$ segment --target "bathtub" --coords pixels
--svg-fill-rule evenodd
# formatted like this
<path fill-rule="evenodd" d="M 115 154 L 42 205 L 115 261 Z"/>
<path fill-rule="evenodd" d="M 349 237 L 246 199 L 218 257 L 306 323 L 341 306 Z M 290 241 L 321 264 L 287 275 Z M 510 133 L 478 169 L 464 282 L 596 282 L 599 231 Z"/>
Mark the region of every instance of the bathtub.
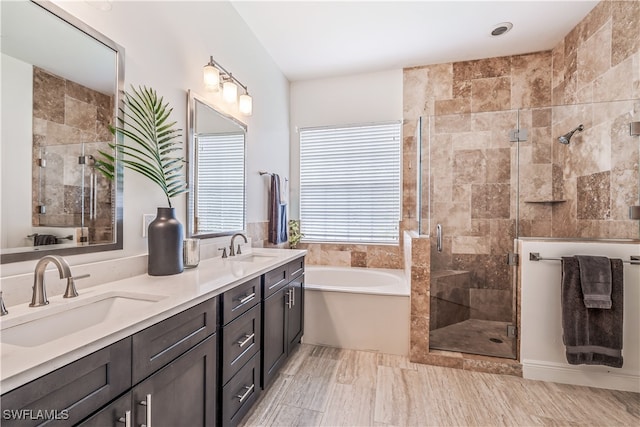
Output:
<path fill-rule="evenodd" d="M 321 345 L 350 349 L 376 351 L 391 354 L 407 355 L 409 350 L 410 308 L 410 286 L 402 270 L 317 266 L 305 267 L 305 329 L 303 341 L 310 344 Z"/>

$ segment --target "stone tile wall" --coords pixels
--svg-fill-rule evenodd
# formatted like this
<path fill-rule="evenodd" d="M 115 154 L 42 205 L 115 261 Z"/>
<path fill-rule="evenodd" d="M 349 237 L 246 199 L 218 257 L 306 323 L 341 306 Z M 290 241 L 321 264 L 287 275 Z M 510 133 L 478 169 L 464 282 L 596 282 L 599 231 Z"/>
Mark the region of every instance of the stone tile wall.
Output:
<path fill-rule="evenodd" d="M 589 237 L 638 238 L 638 222 L 627 220 L 627 207 L 638 203 L 638 138 L 628 136 L 628 122 L 640 119 L 640 2 L 603 1 L 552 50 L 524 55 L 409 68 L 404 70 L 404 141 L 415 143 L 415 127 L 419 116 L 430 117 L 422 136 L 431 134 L 431 203 L 445 229 L 444 253 L 436 253 L 431 241 L 431 271 L 447 269 L 472 271 L 470 292 L 471 317 L 488 315 L 495 320 L 513 318 L 514 301 L 510 273 L 504 262 L 505 253 L 512 250 L 517 207 L 520 211 L 520 235 L 542 237 Z M 411 360 L 448 366 L 455 362 L 440 352 L 431 354 L 428 349 L 429 305 L 423 305 L 418 312 L 412 312 Z M 520 143 L 519 159 L 514 148 L 508 141 L 508 130 L 516 127 L 517 119 L 528 132 L 527 141 Z M 412 276 L 412 295 L 432 291 L 428 275 Z M 568 147 L 555 139 L 581 123 L 585 124 L 585 131 L 575 135 Z M 419 231 L 434 236 L 437 223 L 433 222 Z M 518 162 L 520 166 L 520 201 L 515 196 Z M 405 210 L 414 210 L 416 197 L 409 197 L 404 204 Z M 415 195 L 410 176 L 404 194 Z M 423 202 L 423 225 L 429 207 Z M 405 156 L 405 167 L 414 160 Z M 427 324 L 412 321 L 427 318 Z M 424 173 L 422 187 L 428 187 Z"/>
<path fill-rule="evenodd" d="M 85 188 L 81 188 L 82 168 L 77 164 L 84 143 L 85 154 L 97 154 L 98 150 L 108 150 L 108 143 L 112 141 L 113 137 L 108 128 L 112 117 L 113 101 L 111 97 L 57 76 L 34 66 L 33 77 L 33 226 L 80 226 L 82 222 L 82 202 L 86 213 L 90 210 L 89 201 L 91 170 L 85 167 Z M 89 243 L 111 242 L 113 238 L 112 220 L 113 216 L 112 193 L 111 182 L 98 173 L 95 187 L 97 198 L 95 219 L 90 219 L 86 214 L 84 225 L 89 227 Z M 37 166 L 37 159 L 41 157 L 41 152 L 47 152 L 46 158 L 48 163 L 44 169 Z M 46 205 L 46 214 L 39 214 L 37 208 L 41 202 Z"/>

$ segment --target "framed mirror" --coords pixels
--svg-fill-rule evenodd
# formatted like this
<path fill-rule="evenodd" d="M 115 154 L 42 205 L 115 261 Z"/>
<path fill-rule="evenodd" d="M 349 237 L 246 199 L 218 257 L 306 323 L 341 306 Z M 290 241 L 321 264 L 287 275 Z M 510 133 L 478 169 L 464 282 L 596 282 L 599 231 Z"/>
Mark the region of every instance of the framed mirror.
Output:
<path fill-rule="evenodd" d="M 98 150 L 109 150 L 108 144 L 114 139 L 108 127 L 116 122 L 124 80 L 124 52 L 123 48 L 50 2 L 36 1 L 2 1 L 1 6 L 1 90 L 2 96 L 1 163 L 1 263 L 36 259 L 48 254 L 68 255 L 122 249 L 122 174 L 120 166 L 115 181 L 108 180 L 93 168 Z"/>
<path fill-rule="evenodd" d="M 245 124 L 230 116 L 219 111 L 204 98 L 188 91 L 188 140 L 187 167 L 189 191 L 187 205 L 187 237 L 205 238 L 229 235 L 245 230 L 245 140 L 247 128 Z"/>

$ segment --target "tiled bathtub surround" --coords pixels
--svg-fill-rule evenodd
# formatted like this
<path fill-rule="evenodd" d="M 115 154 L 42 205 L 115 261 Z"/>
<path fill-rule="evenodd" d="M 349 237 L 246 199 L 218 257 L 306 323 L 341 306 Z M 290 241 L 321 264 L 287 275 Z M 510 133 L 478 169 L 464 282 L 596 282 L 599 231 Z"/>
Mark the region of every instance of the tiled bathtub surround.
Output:
<path fill-rule="evenodd" d="M 639 238 L 638 222 L 628 219 L 628 206 L 638 204 L 639 139 L 629 136 L 629 122 L 640 120 L 640 13 L 640 1 L 603 1 L 552 50 L 522 55 L 416 67 L 404 70 L 404 211 L 415 212 L 418 198 L 414 173 L 406 173 L 416 161 L 415 129 L 418 118 L 424 116 L 423 140 L 431 143 L 422 146 L 423 164 L 431 156 L 431 180 L 429 188 L 428 170 L 422 175 L 422 234 L 435 235 L 435 218 L 431 219 L 430 230 L 426 218 L 429 211 L 427 191 L 431 192 L 431 207 L 446 230 L 442 254 L 435 252 L 435 238 L 431 244 L 431 280 L 412 280 L 412 295 L 431 295 L 435 271 L 473 272 L 468 296 L 471 317 L 490 314 L 497 320 L 508 320 L 515 306 L 509 269 L 505 264 L 505 254 L 512 249 L 518 215 L 521 237 Z M 412 316 L 412 360 L 430 363 L 462 365 L 459 361 L 446 359 L 447 353 L 429 353 L 427 340 L 430 312 L 429 304 L 424 304 Z M 527 141 L 520 143 L 519 153 L 509 139 L 509 130 L 518 127 L 528 129 Z M 574 135 L 569 145 L 558 144 L 557 137 L 584 123 L 585 131 Z M 519 165 L 520 198 L 516 198 Z M 474 311 L 473 304 L 483 308 Z"/>
<path fill-rule="evenodd" d="M 99 174 L 96 175 L 96 188 L 95 217 L 90 216 L 90 189 L 91 171 L 89 167 L 83 168 L 77 163 L 84 143 L 84 155 L 96 155 L 98 150 L 108 150 L 108 144 L 113 138 L 108 128 L 113 109 L 112 97 L 82 86 L 72 81 L 61 78 L 35 66 L 33 72 L 33 207 L 33 226 L 79 226 L 83 223 L 82 212 L 84 207 L 84 225 L 89 227 L 89 243 L 109 242 L 113 241 L 112 218 L 112 199 L 111 182 Z M 45 168 L 38 167 L 37 161 L 43 152 L 47 163 Z M 36 208 L 41 203 L 46 206 L 46 214 L 39 214 Z M 80 185 L 84 173 L 85 186 Z M 83 199 L 84 206 L 78 201 Z"/>

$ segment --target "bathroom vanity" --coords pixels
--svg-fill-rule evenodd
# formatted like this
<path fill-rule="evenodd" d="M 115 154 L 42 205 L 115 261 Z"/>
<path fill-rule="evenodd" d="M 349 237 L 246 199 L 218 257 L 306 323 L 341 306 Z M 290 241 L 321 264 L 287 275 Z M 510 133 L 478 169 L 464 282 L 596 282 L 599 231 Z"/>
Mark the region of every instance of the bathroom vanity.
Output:
<path fill-rule="evenodd" d="M 300 340 L 303 333 L 304 281 L 304 251 L 265 249 L 230 260 L 214 259 L 201 262 L 200 267 L 175 276 L 153 277 L 145 275 L 85 289 L 86 301 L 96 300 L 96 294 L 118 299 L 147 296 L 149 303 L 109 321 L 96 324 L 47 341 L 29 342 L 16 341 L 2 346 L 2 425 L 38 425 L 50 419 L 52 425 L 84 425 L 88 426 L 121 425 L 187 426 L 238 425 Z M 55 308 L 71 302 L 52 296 L 50 307 L 25 309 L 14 307 L 2 321 L 3 332 L 11 329 L 11 316 L 24 317 L 41 310 L 54 309 L 53 317 L 68 313 Z"/>

